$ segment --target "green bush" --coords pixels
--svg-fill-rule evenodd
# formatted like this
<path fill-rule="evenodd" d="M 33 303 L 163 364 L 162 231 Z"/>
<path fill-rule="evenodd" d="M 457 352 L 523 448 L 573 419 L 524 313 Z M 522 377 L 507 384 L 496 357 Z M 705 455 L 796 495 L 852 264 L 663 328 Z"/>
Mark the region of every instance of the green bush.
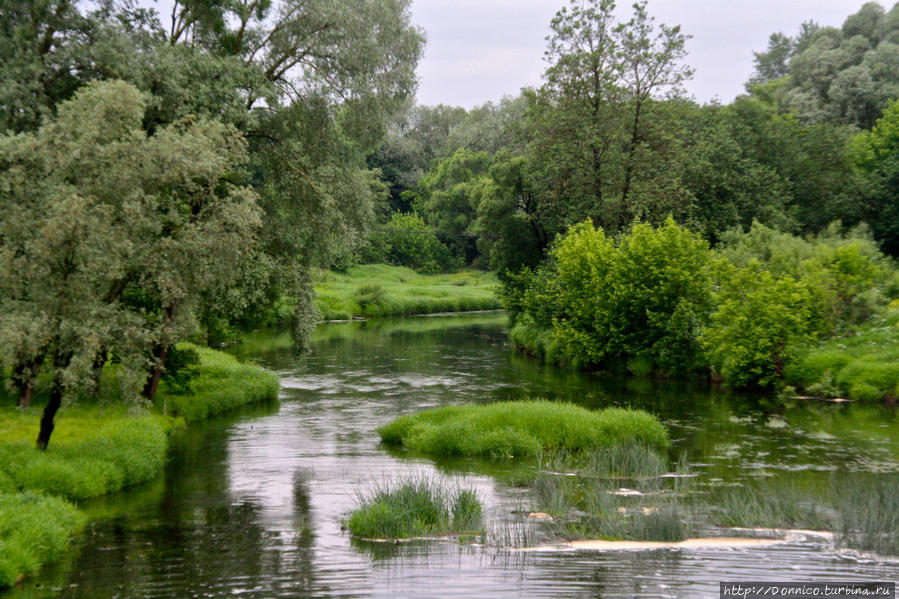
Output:
<path fill-rule="evenodd" d="M 0 493 L 0 589 L 12 586 L 20 577 L 37 572 L 41 565 L 58 559 L 68 545 L 69 539 L 85 525 L 85 516 L 73 506 L 62 499 L 27 492 L 23 493 Z"/>
<path fill-rule="evenodd" d="M 713 255 L 704 240 L 669 220 L 657 228 L 638 222 L 616 243 L 589 222 L 572 227 L 557 243 L 548 262 L 536 271 L 510 277 L 504 295 L 508 304 L 528 329 L 519 331 L 519 337 L 548 359 L 548 344 L 540 329 L 552 329 L 552 359 L 579 367 L 603 368 L 629 362 L 635 372 L 641 374 L 657 371 L 673 374 L 687 374 L 703 368 L 703 360 L 697 339 L 699 330 L 711 308 L 711 269 Z"/>
<path fill-rule="evenodd" d="M 414 213 L 394 213 L 386 224 L 372 234 L 367 246 L 360 249 L 360 262 L 365 263 L 379 263 L 384 262 L 398 266 L 405 266 L 424 273 L 434 273 L 448 270 L 459 265 L 454 260 L 449 250 L 419 215 Z"/>
<path fill-rule="evenodd" d="M 716 297 L 716 309 L 702 335 L 702 342 L 707 351 L 710 362 L 727 382 L 734 387 L 773 387 L 781 380 L 799 345 L 811 338 L 811 299 L 806 287 L 787 275 L 776 278 L 757 261 L 751 260 L 746 268 L 725 267 L 721 288 Z"/>
<path fill-rule="evenodd" d="M 637 442 L 659 450 L 668 447 L 667 431 L 659 420 L 644 411 L 616 408 L 593 411 L 571 404 L 534 400 L 526 400 L 477 406 L 452 406 L 432 409 L 400 417 L 377 430 L 385 443 L 404 445 L 413 450 L 434 455 L 478 455 L 500 457 L 535 455 L 543 451 L 566 450 L 576 451 Z"/>
<path fill-rule="evenodd" d="M 358 506 L 345 521 L 345 526 L 354 537 L 373 539 L 396 539 L 457 533 L 477 533 L 483 530 L 482 505 L 475 492 L 471 490 L 452 489 L 445 483 L 418 477 L 376 488 L 366 497 L 359 497 Z"/>

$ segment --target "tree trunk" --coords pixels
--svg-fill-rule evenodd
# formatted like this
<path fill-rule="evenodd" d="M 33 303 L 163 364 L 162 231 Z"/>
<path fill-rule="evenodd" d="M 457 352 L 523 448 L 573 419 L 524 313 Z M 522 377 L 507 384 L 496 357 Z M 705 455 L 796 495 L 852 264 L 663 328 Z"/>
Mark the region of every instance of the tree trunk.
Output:
<path fill-rule="evenodd" d="M 621 206 L 622 214 L 625 214 L 627 200 L 631 189 L 634 165 L 637 147 L 639 140 L 639 124 L 642 106 L 642 102 L 638 100 L 635 108 L 627 159 L 625 169 L 625 177 L 621 199 Z"/>
<path fill-rule="evenodd" d="M 149 401 L 153 403 L 164 368 L 167 355 L 169 349 L 169 345 L 164 343 L 160 343 L 155 346 L 153 353 L 155 359 L 153 368 L 143 390 L 142 395 Z"/>
<path fill-rule="evenodd" d="M 40 354 L 30 359 L 24 358 L 16 362 L 13 369 L 12 378 L 13 383 L 18 391 L 18 395 L 17 406 L 22 408 L 29 407 L 32 396 L 34 380 L 44 360 L 44 354 Z"/>
<path fill-rule="evenodd" d="M 68 353 L 63 355 L 57 355 L 55 362 L 56 373 L 54 378 L 49 400 L 44 409 L 40 423 L 40 429 L 37 441 L 37 448 L 45 451 L 49 443 L 50 438 L 55 427 L 54 420 L 56 414 L 61 406 L 64 388 L 62 372 L 71 363 L 72 353 Z"/>
<path fill-rule="evenodd" d="M 104 345 L 96 354 L 92 367 L 92 385 L 94 393 L 98 393 L 103 368 L 107 362 L 108 352 Z"/>

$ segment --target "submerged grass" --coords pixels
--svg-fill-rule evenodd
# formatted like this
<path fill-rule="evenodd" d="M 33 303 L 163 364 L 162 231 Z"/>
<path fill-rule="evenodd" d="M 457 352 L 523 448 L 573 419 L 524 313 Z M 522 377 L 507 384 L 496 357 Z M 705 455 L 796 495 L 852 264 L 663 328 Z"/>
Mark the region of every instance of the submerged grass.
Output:
<path fill-rule="evenodd" d="M 195 348 L 201 357 L 188 390 L 177 393 L 162 384 L 159 395 L 159 409 L 167 408 L 168 417 L 136 406 L 128 408 L 108 397 L 64 406 L 57 416 L 56 427 L 47 451 L 36 450 L 35 444 L 44 397 L 40 392 L 29 409 L 12 408 L 10 397 L 5 398 L 6 407 L 0 406 L 0 588 L 12 585 L 23 576 L 34 573 L 41 565 L 57 559 L 71 536 L 83 525 L 85 518 L 73 503 L 117 491 L 156 478 L 164 469 L 169 430 L 185 421 L 192 422 L 210 417 L 252 402 L 277 398 L 278 378 L 256 366 L 241 364 L 229 355 L 203 348 Z"/>
<path fill-rule="evenodd" d="M 492 273 L 468 270 L 450 274 L 423 275 L 404 267 L 374 264 L 353 266 L 341 273 L 324 271 L 316 283 L 316 307 L 324 320 L 339 320 L 362 316 L 383 316 L 498 309 L 502 306 L 495 292 L 498 282 Z"/>
<path fill-rule="evenodd" d="M 669 443 L 666 429 L 659 420 L 645 411 L 617 408 L 594 411 L 572 404 L 537 400 L 523 400 L 476 406 L 448 406 L 403 416 L 379 428 L 378 432 L 384 442 L 404 446 L 419 452 L 441 456 L 463 455 L 500 457 L 535 456 L 545 451 L 560 450 L 575 451 L 638 442 L 652 448 L 665 449 Z"/>
<path fill-rule="evenodd" d="M 359 496 L 357 507 L 345 521 L 345 525 L 352 535 L 359 538 L 378 539 L 397 539 L 454 534 L 479 534 L 483 532 L 483 512 L 480 500 L 473 490 L 453 488 L 447 483 L 423 477 L 414 477 L 372 488 L 365 496 Z"/>

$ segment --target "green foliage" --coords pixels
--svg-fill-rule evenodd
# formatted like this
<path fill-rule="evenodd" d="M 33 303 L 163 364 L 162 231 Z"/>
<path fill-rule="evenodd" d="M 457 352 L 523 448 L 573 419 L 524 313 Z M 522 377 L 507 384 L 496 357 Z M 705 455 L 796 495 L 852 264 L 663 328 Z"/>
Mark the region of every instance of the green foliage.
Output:
<path fill-rule="evenodd" d="M 616 243 L 589 223 L 578 225 L 558 241 L 552 253 L 552 262 L 531 277 L 519 305 L 526 316 L 520 321 L 540 335 L 540 330 L 551 326 L 555 360 L 579 366 L 604 368 L 629 360 L 632 368 L 644 373 L 652 369 L 674 374 L 688 374 L 703 366 L 697 340 L 699 329 L 711 308 L 711 283 L 709 273 L 713 257 L 706 243 L 670 220 L 656 229 L 647 224 L 637 223 Z M 519 328 L 519 335 L 527 338 L 527 328 Z"/>
<path fill-rule="evenodd" d="M 29 492 L 17 493 L 0 492 L 0 589 L 13 586 L 21 577 L 37 573 L 40 567 L 59 558 L 68 547 L 69 539 L 84 527 L 86 517 L 71 504 L 61 499 Z"/>
<path fill-rule="evenodd" d="M 322 279 L 316 283 L 316 306 L 322 318 L 327 320 L 348 319 L 354 316 L 396 316 L 400 315 L 497 309 L 501 306 L 496 294 L 497 281 L 492 274 L 476 271 L 462 271 L 454 274 L 422 275 L 407 268 L 380 264 L 352 266 L 342 273 L 322 273 Z"/>
<path fill-rule="evenodd" d="M 478 533 L 483 530 L 482 506 L 477 494 L 471 490 L 449 488 L 448 484 L 421 477 L 376 486 L 364 497 L 359 497 L 358 506 L 345 521 L 346 527 L 354 537 L 370 539 L 395 539 L 452 534 Z"/>
<path fill-rule="evenodd" d="M 771 387 L 779 382 L 797 344 L 811 338 L 811 300 L 807 288 L 788 275 L 777 278 L 755 261 L 750 261 L 745 268 L 725 267 L 725 275 L 716 298 L 716 309 L 703 333 L 702 341 L 707 349 L 711 363 L 728 383 L 736 387 Z"/>
<path fill-rule="evenodd" d="M 397 266 L 405 266 L 424 273 L 435 273 L 448 270 L 456 264 L 447 247 L 417 213 L 394 213 L 386 224 L 371 235 L 366 246 L 360 249 L 360 257 L 363 263 L 385 262 Z"/>
<path fill-rule="evenodd" d="M 404 445 L 413 450 L 436 455 L 483 455 L 497 457 L 536 455 L 542 451 L 559 450 L 577 451 L 636 442 L 661 450 L 668 446 L 667 432 L 659 420 L 644 411 L 612 408 L 596 412 L 578 406 L 544 401 L 516 401 L 477 406 L 455 406 L 431 409 L 417 414 L 403 416 L 377 430 L 385 443 Z"/>
<path fill-rule="evenodd" d="M 899 38 L 899 22 L 887 17 L 882 5 L 868 1 L 857 13 L 847 17 L 841 29 L 826 27 L 822 28 L 812 22 L 804 23 L 798 35 L 793 38 L 778 33 L 771 36 L 767 52 L 756 53 L 756 73 L 747 86 L 754 93 L 759 84 L 781 78 L 784 84 L 778 94 L 778 102 L 783 112 L 795 111 L 806 122 L 842 122 L 866 129 L 877 119 L 889 100 L 896 98 L 899 91 L 899 77 L 895 68 Z"/>
<path fill-rule="evenodd" d="M 194 366 L 189 389 L 174 388 L 165 383 L 161 386 L 156 402 L 157 406 L 168 413 L 181 417 L 188 423 L 205 420 L 251 403 L 277 400 L 279 385 L 277 375 L 252 364 L 243 364 L 229 354 L 184 343 L 179 346 L 182 350 L 196 352 L 199 358 L 199 364 Z"/>

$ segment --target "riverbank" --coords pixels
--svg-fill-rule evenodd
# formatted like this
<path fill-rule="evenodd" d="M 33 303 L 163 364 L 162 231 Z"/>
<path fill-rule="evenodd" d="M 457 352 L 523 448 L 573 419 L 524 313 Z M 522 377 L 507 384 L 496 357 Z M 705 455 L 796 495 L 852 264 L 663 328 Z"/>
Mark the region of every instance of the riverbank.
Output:
<path fill-rule="evenodd" d="M 409 268 L 377 264 L 351 266 L 344 272 L 321 272 L 315 284 L 317 309 L 322 320 L 342 320 L 363 316 L 393 316 L 500 309 L 502 306 L 496 292 L 498 281 L 492 273 L 482 271 L 466 270 L 455 273 L 430 275 L 419 274 Z"/>
<path fill-rule="evenodd" d="M 104 404 L 104 399 L 65 406 L 57 417 L 57 427 L 47 451 L 35 450 L 34 441 L 45 398 L 40 387 L 32 407 L 24 409 L 15 408 L 11 397 L 0 396 L 0 588 L 8 587 L 60 557 L 71 538 L 83 528 L 86 518 L 78 508 L 79 502 L 152 480 L 162 473 L 171 430 L 253 403 L 276 400 L 278 391 L 278 377 L 256 366 L 241 363 L 231 356 L 211 349 L 195 347 L 200 360 L 187 387 L 178 390 L 162 383 L 153 409 Z"/>

